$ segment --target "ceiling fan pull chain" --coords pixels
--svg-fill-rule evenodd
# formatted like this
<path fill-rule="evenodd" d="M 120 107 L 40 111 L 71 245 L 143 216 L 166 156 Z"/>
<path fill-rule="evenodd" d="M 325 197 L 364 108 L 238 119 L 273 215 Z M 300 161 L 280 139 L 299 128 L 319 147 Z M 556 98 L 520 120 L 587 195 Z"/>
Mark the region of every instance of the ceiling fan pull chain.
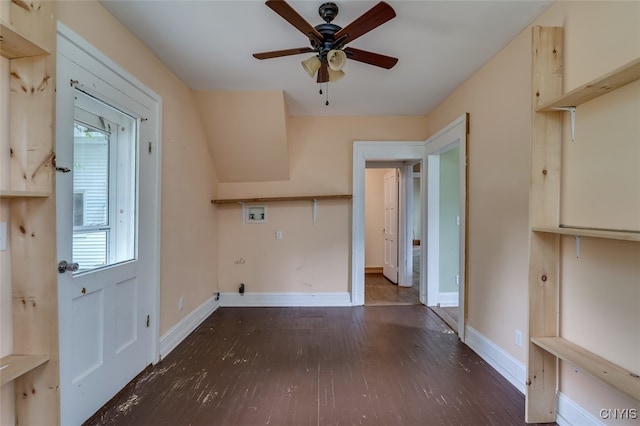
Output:
<path fill-rule="evenodd" d="M 329 91 L 328 86 L 329 88 L 328 84 L 329 84 L 327 81 L 326 86 L 326 100 L 325 105 L 328 106 L 329 104 L 328 95 L 329 97 Z"/>
<path fill-rule="evenodd" d="M 319 94 L 321 95 L 323 94 L 322 85 L 320 82 L 319 87 Z"/>

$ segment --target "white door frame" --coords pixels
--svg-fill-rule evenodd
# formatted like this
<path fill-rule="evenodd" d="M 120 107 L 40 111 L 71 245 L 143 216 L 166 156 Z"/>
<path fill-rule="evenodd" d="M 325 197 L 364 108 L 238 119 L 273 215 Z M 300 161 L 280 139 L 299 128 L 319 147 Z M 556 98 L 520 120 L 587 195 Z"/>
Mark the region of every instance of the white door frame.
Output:
<path fill-rule="evenodd" d="M 425 141 L 355 141 L 353 151 L 353 193 L 352 216 L 352 239 L 351 294 L 352 306 L 364 306 L 365 236 L 365 170 L 368 164 L 374 167 L 401 168 L 408 167 L 406 161 L 414 163 L 424 159 Z M 399 262 L 399 277 L 406 277 L 408 273 L 406 269 L 406 257 L 402 248 L 408 243 L 406 234 L 412 229 L 406 221 L 407 210 L 403 206 L 407 195 L 405 185 L 400 184 L 400 206 L 402 218 L 400 222 L 405 224 L 399 234 L 400 239 Z M 421 294 L 426 287 L 426 277 L 421 273 L 420 278 Z M 422 235 L 426 237 L 426 227 L 421 225 Z M 422 265 L 427 260 L 423 256 Z M 405 175 L 404 182 L 406 179 L 407 172 L 400 174 Z M 400 162 L 396 166 L 393 162 Z M 420 188 L 422 193 L 424 185 Z M 413 176 L 411 171 L 409 178 Z"/>
<path fill-rule="evenodd" d="M 95 85 L 110 86 L 116 80 L 121 88 L 127 86 L 128 90 L 118 92 L 115 99 L 108 100 L 115 105 L 122 106 L 123 111 L 134 112 L 134 109 L 139 109 L 141 104 L 132 109 L 127 106 L 144 98 L 144 117 L 137 112 L 130 115 L 140 117 L 148 127 L 147 139 L 141 139 L 140 144 L 149 144 L 155 155 L 153 159 L 155 169 L 153 179 L 154 185 L 152 190 L 139 194 L 139 203 L 150 207 L 156 214 L 139 219 L 149 231 L 151 252 L 147 254 L 152 267 L 146 271 L 150 278 L 150 292 L 151 300 L 149 304 L 150 334 L 147 344 L 147 360 L 153 363 L 159 362 L 159 317 L 160 295 L 160 250 L 161 220 L 160 216 L 161 196 L 161 142 L 162 98 L 86 41 L 79 35 L 63 24 L 57 22 L 58 52 L 79 65 L 86 73 L 97 77 Z M 59 81 L 58 85 L 74 83 Z M 137 101 L 130 95 L 135 92 Z M 60 115 L 57 119 L 69 119 Z M 60 202 L 70 202 L 70 200 L 56 200 Z M 63 352 L 61 347 L 61 357 Z"/>
<path fill-rule="evenodd" d="M 429 138 L 425 144 L 425 164 L 427 179 L 422 186 L 426 186 L 427 200 L 427 262 L 427 296 L 426 305 L 435 306 L 438 299 L 439 275 L 439 233 L 440 225 L 439 210 L 440 166 L 439 155 L 459 146 L 459 178 L 460 182 L 459 195 L 459 271 L 460 279 L 458 291 L 458 335 L 461 340 L 465 340 L 466 269 L 466 206 L 467 156 L 466 152 L 467 120 L 467 113 L 454 121 Z"/>
<path fill-rule="evenodd" d="M 365 170 L 368 163 L 373 166 L 382 167 L 389 162 L 401 162 L 422 161 L 422 166 L 420 170 L 421 186 L 420 191 L 422 203 L 421 231 L 420 240 L 424 242 L 428 241 L 428 220 L 429 212 L 425 206 L 427 199 L 429 155 L 436 153 L 458 139 L 460 148 L 460 253 L 459 257 L 460 269 L 458 336 L 464 343 L 466 323 L 465 313 L 466 293 L 466 216 L 467 152 L 466 148 L 468 115 L 464 114 L 425 141 L 354 141 L 353 152 L 353 176 L 351 274 L 351 300 L 353 306 L 364 306 L 365 234 Z M 429 269 L 427 259 L 427 250 L 421 250 L 420 259 L 422 267 L 420 277 L 420 288 L 421 302 L 426 304 L 428 274 L 424 271 Z M 408 162 L 397 166 L 390 165 L 386 167 L 399 167 L 406 166 Z M 408 177 L 412 177 L 413 173 L 404 173 Z M 400 266 L 405 266 L 405 258 Z M 408 229 L 410 222 L 406 222 Z"/>

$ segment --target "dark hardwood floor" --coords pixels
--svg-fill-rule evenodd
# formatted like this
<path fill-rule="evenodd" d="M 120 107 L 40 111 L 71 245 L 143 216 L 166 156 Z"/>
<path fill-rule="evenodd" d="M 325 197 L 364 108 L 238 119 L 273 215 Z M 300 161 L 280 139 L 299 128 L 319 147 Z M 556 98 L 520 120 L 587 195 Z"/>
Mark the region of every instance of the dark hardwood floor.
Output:
<path fill-rule="evenodd" d="M 416 305 L 420 304 L 419 295 L 419 288 L 417 284 L 412 287 L 401 287 L 393 283 L 380 273 L 365 273 L 365 306 L 372 306 L 395 305 Z"/>
<path fill-rule="evenodd" d="M 207 319 L 165 359 L 141 374 L 86 424 L 91 425 L 209 425 L 249 426 L 351 425 L 401 426 L 418 425 L 524 425 L 524 396 L 460 341 L 435 313 L 423 306 L 381 306 L 342 308 L 220 308 Z"/>

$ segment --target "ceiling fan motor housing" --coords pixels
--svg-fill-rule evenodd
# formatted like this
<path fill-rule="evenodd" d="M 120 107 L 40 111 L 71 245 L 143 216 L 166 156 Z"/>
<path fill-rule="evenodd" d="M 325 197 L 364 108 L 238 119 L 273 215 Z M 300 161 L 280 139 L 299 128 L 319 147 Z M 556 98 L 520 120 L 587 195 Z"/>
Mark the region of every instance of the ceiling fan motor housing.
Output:
<path fill-rule="evenodd" d="M 322 4 L 319 8 L 319 14 L 322 19 L 327 23 L 329 23 L 333 21 L 337 15 L 339 10 L 338 5 L 332 2 L 328 2 Z"/>
<path fill-rule="evenodd" d="M 318 56 L 322 61 L 326 61 L 326 56 L 329 51 L 340 47 L 335 45 L 335 34 L 343 28 L 339 26 L 331 23 L 337 15 L 339 10 L 337 4 L 330 2 L 328 2 L 321 5 L 318 10 L 319 15 L 325 22 L 314 27 L 322 36 L 322 43 L 318 43 L 312 36 L 310 40 L 312 47 L 318 51 Z"/>

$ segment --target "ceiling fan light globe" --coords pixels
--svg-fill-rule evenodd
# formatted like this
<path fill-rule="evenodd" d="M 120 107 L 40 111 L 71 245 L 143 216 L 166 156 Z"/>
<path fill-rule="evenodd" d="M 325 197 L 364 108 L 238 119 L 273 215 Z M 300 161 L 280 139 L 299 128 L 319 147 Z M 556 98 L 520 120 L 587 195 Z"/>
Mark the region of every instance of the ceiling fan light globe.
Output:
<path fill-rule="evenodd" d="M 334 70 L 330 68 L 328 68 L 329 82 L 335 82 L 343 78 L 345 75 L 344 71 L 340 70 Z"/>
<path fill-rule="evenodd" d="M 322 64 L 317 56 L 313 56 L 303 61 L 301 61 L 301 64 L 303 68 L 307 73 L 310 77 L 315 77 L 314 76 Z"/>
<path fill-rule="evenodd" d="M 340 71 L 344 67 L 346 63 L 347 57 L 345 52 L 341 50 L 334 50 L 329 51 L 327 55 L 327 62 L 330 69 L 334 71 Z"/>

